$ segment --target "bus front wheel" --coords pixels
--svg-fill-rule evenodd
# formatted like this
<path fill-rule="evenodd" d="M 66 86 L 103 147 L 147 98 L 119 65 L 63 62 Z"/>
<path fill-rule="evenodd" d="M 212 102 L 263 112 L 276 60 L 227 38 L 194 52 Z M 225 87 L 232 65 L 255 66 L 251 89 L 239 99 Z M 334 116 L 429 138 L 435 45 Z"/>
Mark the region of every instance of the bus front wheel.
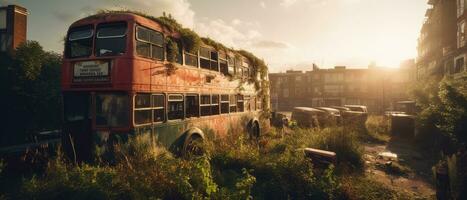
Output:
<path fill-rule="evenodd" d="M 184 157 L 191 156 L 201 156 L 205 154 L 206 153 L 205 146 L 205 142 L 203 137 L 199 134 L 195 133 L 188 136 L 185 140 L 182 153 Z"/>
<path fill-rule="evenodd" d="M 251 120 L 248 125 L 247 128 L 250 139 L 254 139 L 255 140 L 259 138 L 260 136 L 260 126 L 258 120 L 254 120 L 256 119 L 252 120 Z"/>

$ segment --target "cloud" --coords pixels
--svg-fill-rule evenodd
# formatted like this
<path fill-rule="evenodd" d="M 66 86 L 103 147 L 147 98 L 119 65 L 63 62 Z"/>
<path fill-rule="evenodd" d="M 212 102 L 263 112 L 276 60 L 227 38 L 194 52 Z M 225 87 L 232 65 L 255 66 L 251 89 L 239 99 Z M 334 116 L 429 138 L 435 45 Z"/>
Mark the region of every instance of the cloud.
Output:
<path fill-rule="evenodd" d="M 234 20 L 230 23 L 225 22 L 224 20 L 218 19 L 210 20 L 206 19 L 196 23 L 195 31 L 202 36 L 211 38 L 220 42 L 230 47 L 239 48 L 243 48 L 249 46 L 252 40 L 258 39 L 262 34 L 256 30 L 252 29 L 247 30 L 245 26 L 236 26 L 236 24 L 243 23 L 239 20 Z"/>
<path fill-rule="evenodd" d="M 297 2 L 297 0 L 282 0 L 280 4 L 281 6 L 285 7 L 289 7 Z"/>
<path fill-rule="evenodd" d="M 57 11 L 53 11 L 52 14 L 57 19 L 60 21 L 65 22 L 67 23 L 71 21 L 77 17 L 74 13 L 66 12 L 65 12 L 61 10 L 55 10 Z"/>
<path fill-rule="evenodd" d="M 149 14 L 153 16 L 161 16 L 164 12 L 169 13 L 179 22 L 186 27 L 192 28 L 194 25 L 194 19 L 195 13 L 192 9 L 190 3 L 186 0 L 147 0 L 143 1 L 139 0 L 132 0 L 120 1 L 116 0 L 114 5 L 110 8 L 115 8 L 136 10 L 144 12 Z M 109 6 L 109 1 L 107 0 L 99 0 Z"/>
<path fill-rule="evenodd" d="M 274 41 L 270 40 L 262 40 L 257 42 L 256 42 L 251 45 L 251 46 L 255 48 L 266 49 L 284 49 L 289 47 L 289 45 L 285 43 L 281 42 Z"/>

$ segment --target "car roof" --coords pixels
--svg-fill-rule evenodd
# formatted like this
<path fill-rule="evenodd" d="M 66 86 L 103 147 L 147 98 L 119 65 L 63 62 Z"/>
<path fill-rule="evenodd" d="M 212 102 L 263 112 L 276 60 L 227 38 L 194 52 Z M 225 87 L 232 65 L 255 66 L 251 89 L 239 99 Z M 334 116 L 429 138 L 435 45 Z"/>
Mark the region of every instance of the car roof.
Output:
<path fill-rule="evenodd" d="M 323 111 L 318 109 L 307 107 L 294 107 L 294 111 L 298 111 L 313 112 L 325 112 Z"/>
<path fill-rule="evenodd" d="M 334 108 L 326 107 L 314 107 L 317 109 L 329 111 L 339 112 L 339 110 Z"/>

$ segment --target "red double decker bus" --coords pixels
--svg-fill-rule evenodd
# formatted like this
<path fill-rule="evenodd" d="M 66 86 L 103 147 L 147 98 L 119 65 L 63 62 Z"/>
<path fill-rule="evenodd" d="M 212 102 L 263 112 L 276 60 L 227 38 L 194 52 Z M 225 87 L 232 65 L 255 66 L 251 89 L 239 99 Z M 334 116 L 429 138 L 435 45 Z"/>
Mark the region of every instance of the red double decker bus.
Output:
<path fill-rule="evenodd" d="M 249 59 L 232 50 L 218 50 L 203 43 L 196 53 L 186 52 L 179 33 L 170 30 L 154 20 L 141 15 L 127 12 L 97 14 L 77 21 L 70 26 L 66 38 L 62 76 L 62 88 L 64 108 L 63 122 L 63 145 L 67 151 L 73 150 L 81 160 L 91 157 L 95 145 L 107 147 L 115 141 L 127 139 L 130 135 L 151 134 L 162 144 L 171 149 L 184 150 L 190 149 L 190 144 L 208 139 L 207 132 L 214 132 L 216 137 L 226 135 L 231 130 L 241 127 L 253 136 L 259 136 L 262 128 L 259 118 L 263 106 L 267 106 L 269 100 L 258 92 L 251 79 L 259 79 L 261 76 L 251 77 L 254 69 Z M 175 62 L 169 62 L 167 42 L 170 38 L 178 46 Z"/>

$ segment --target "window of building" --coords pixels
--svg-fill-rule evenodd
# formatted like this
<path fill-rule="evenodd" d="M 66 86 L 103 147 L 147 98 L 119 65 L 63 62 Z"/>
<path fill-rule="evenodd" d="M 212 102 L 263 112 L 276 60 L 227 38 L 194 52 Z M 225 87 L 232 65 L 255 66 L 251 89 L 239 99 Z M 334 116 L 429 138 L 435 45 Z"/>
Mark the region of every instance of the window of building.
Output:
<path fill-rule="evenodd" d="M 456 58 L 455 70 L 454 68 L 454 73 L 457 73 L 462 72 L 465 64 L 464 57 L 462 57 L 457 59 Z"/>
<path fill-rule="evenodd" d="M 262 98 L 258 97 L 256 99 L 256 110 L 262 110 Z"/>
<path fill-rule="evenodd" d="M 211 111 L 212 115 L 216 115 L 220 113 L 219 102 L 219 95 L 211 95 Z"/>
<path fill-rule="evenodd" d="M 229 113 L 229 95 L 221 95 L 221 112 L 222 114 L 227 113 Z"/>
<path fill-rule="evenodd" d="M 169 95 L 168 96 L 168 120 L 183 119 L 184 110 L 183 95 L 179 94 L 171 94 Z"/>
<path fill-rule="evenodd" d="M 152 122 L 152 118 L 151 99 L 151 95 L 149 94 L 138 94 L 135 96 L 135 100 L 134 105 L 135 103 L 134 120 L 135 124 L 147 124 Z"/>
<path fill-rule="evenodd" d="M 186 114 L 186 118 L 197 117 L 199 117 L 199 96 L 195 94 L 189 94 L 185 96 Z"/>
<path fill-rule="evenodd" d="M 6 29 L 7 27 L 7 14 L 6 10 L 0 10 L 0 29 Z"/>
<path fill-rule="evenodd" d="M 237 100 L 236 95 L 230 95 L 229 101 L 230 109 L 230 113 L 237 112 Z"/>
<path fill-rule="evenodd" d="M 463 21 L 458 24 L 457 39 L 457 45 L 458 43 L 457 47 L 460 48 L 464 47 L 466 42 L 465 39 L 466 41 L 465 34 L 465 21 Z"/>
<path fill-rule="evenodd" d="M 159 32 L 146 28 L 139 26 L 137 26 L 136 31 L 136 51 L 139 56 L 156 59 L 159 60 L 164 60 L 164 36 Z"/>
<path fill-rule="evenodd" d="M 212 114 L 211 111 L 211 96 L 209 95 L 201 95 L 201 102 L 200 104 L 201 116 L 208 116 Z"/>
<path fill-rule="evenodd" d="M 165 96 L 161 94 L 155 94 L 157 95 L 152 95 L 152 99 L 153 115 L 153 122 L 161 122 L 165 121 Z"/>
<path fill-rule="evenodd" d="M 237 95 L 237 111 L 240 112 L 244 112 L 244 100 L 243 95 Z"/>
<path fill-rule="evenodd" d="M 463 15 L 464 11 L 465 1 L 467 0 L 457 0 L 457 17 L 461 17 L 459 16 Z"/>

